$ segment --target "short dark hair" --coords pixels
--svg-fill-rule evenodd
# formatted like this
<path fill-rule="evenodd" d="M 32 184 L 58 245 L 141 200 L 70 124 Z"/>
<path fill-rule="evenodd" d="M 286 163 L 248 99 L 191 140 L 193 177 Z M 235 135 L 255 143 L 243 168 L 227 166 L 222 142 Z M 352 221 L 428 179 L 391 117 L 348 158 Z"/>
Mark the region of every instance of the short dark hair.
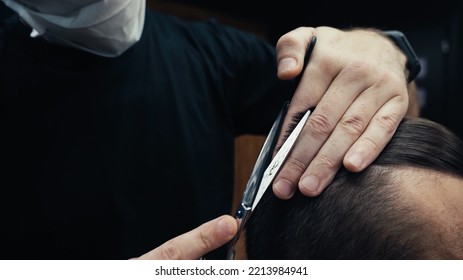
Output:
<path fill-rule="evenodd" d="M 249 259 L 434 259 L 449 259 L 458 258 L 439 241 L 438 224 L 425 219 L 417 206 L 408 202 L 398 186 L 394 173 L 397 168 L 413 168 L 463 178 L 463 143 L 457 136 L 444 126 L 424 118 L 406 118 L 400 124 L 394 136 L 376 160 L 362 172 L 354 173 L 342 169 L 338 172 L 333 181 L 319 197 L 307 197 L 298 192 L 289 200 L 278 199 L 269 188 L 250 218 L 246 230 L 246 239 L 247 255 Z"/>

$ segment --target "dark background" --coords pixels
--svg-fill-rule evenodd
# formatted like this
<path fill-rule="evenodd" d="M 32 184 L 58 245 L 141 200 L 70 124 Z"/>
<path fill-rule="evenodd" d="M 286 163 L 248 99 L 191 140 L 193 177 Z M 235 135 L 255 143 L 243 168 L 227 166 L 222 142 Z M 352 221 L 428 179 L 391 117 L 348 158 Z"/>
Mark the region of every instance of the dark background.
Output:
<path fill-rule="evenodd" d="M 304 1 L 288 0 L 272 3 L 265 1 L 245 0 L 154 0 L 148 2 L 152 7 L 181 15 L 188 18 L 220 17 L 226 19 L 225 23 L 233 23 L 240 27 L 245 27 L 251 30 L 256 30 L 273 44 L 286 32 L 300 26 L 317 26 L 326 25 L 340 28 L 353 27 L 373 27 L 381 29 L 400 29 L 405 33 L 421 60 L 423 69 L 417 80 L 422 116 L 440 122 L 455 131 L 463 139 L 463 126 L 460 108 L 463 104 L 462 88 L 463 74 L 463 48 L 462 44 L 463 34 L 463 4 L 455 1 L 342 1 Z M 10 12 L 0 5 L 0 16 L 4 17 Z"/>
<path fill-rule="evenodd" d="M 232 16 L 257 21 L 264 22 L 269 29 L 272 42 L 290 29 L 305 25 L 316 26 L 325 25 L 339 27 L 359 26 L 389 29 L 402 27 L 417 28 L 439 24 L 448 21 L 451 14 L 456 14 L 461 4 L 446 0 L 440 1 L 351 1 L 306 1 L 290 0 L 278 1 L 272 4 L 266 1 L 248 0 L 164 0 L 163 2 L 179 3 L 215 11 L 219 11 Z"/>

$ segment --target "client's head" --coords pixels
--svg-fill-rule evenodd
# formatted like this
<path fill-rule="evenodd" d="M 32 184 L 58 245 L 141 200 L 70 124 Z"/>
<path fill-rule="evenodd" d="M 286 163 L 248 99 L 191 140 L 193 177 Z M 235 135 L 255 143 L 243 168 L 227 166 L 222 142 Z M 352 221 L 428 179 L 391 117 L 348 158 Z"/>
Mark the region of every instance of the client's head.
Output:
<path fill-rule="evenodd" d="M 378 158 L 361 173 L 352 173 L 344 169 L 340 170 L 330 185 L 319 197 L 309 198 L 297 192 L 291 200 L 281 200 L 275 197 L 270 188 L 266 193 L 251 216 L 246 228 L 246 241 L 248 259 L 463 259 L 463 142 L 446 128 L 434 122 L 420 118 L 411 118 L 403 120 L 394 136 Z"/>

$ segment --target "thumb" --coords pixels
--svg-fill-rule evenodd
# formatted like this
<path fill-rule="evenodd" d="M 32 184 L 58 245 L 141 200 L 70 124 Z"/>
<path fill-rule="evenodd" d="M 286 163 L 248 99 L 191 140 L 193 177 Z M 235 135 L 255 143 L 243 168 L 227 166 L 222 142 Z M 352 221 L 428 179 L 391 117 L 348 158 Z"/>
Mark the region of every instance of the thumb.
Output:
<path fill-rule="evenodd" d="M 225 244 L 233 238 L 237 231 L 237 222 L 231 215 L 224 215 L 215 219 L 205 223 L 198 227 L 186 233 L 172 239 L 166 242 L 160 246 L 141 256 L 137 259 L 166 260 L 180 260 L 197 259 L 209 252 Z"/>
<path fill-rule="evenodd" d="M 283 80 L 288 80 L 293 78 L 300 74 L 303 68 L 305 55 L 306 53 L 307 47 L 315 33 L 315 29 L 311 27 L 300 27 L 287 33 L 280 37 L 276 45 L 278 69 L 278 77 Z"/>

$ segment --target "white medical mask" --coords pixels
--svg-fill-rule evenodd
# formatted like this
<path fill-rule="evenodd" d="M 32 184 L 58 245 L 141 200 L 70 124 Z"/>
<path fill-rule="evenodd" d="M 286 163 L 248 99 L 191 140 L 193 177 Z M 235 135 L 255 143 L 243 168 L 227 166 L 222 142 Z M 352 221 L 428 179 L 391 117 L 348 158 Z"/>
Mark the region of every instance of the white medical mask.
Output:
<path fill-rule="evenodd" d="M 144 24 L 146 0 L 15 0 L 2 0 L 5 4 L 18 13 L 23 20 L 33 28 L 32 37 L 43 36 L 46 40 L 84 50 L 99 55 L 107 57 L 114 57 L 121 54 L 133 45 L 140 39 Z"/>

